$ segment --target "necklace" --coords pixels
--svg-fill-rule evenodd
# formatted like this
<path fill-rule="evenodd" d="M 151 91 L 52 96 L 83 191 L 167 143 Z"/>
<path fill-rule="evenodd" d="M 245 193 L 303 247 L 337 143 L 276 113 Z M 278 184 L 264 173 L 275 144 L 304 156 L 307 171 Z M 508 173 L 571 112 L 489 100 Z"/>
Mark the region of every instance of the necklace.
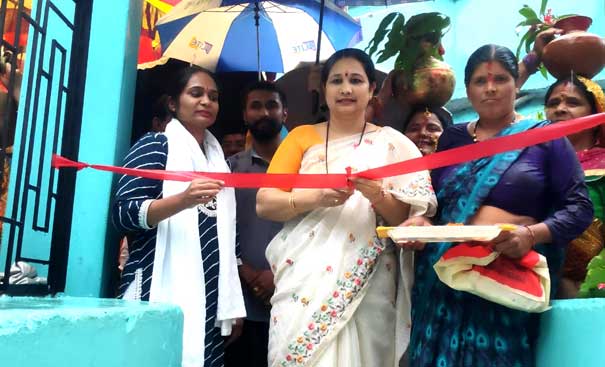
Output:
<path fill-rule="evenodd" d="M 329 134 L 330 122 L 328 119 L 327 124 L 326 130 L 325 149 L 325 164 L 326 174 L 328 174 L 328 146 Z M 359 140 L 356 146 L 359 146 L 361 143 L 366 129 L 367 123 L 365 120 L 362 130 Z"/>
<path fill-rule="evenodd" d="M 478 119 L 475 123 L 474 128 L 472 134 L 472 139 L 474 143 L 476 143 L 478 142 L 476 133 L 478 125 L 479 125 L 479 121 Z"/>
<path fill-rule="evenodd" d="M 477 135 L 477 129 L 479 125 L 479 121 L 481 120 L 477 120 L 475 123 L 471 136 L 474 143 L 476 143 L 478 142 Z M 516 114 L 511 122 L 512 125 L 516 120 Z"/>

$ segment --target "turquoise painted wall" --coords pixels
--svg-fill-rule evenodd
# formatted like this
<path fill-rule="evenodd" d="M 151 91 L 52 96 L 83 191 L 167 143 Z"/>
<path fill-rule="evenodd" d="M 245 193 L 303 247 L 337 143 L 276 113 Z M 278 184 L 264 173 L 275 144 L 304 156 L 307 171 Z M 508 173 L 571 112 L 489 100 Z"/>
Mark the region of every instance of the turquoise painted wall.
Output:
<path fill-rule="evenodd" d="M 48 298 L 29 298 L 0 296 L 0 360 L 2 366 L 72 367 L 119 367 L 123 366 L 136 367 L 181 367 L 183 315 L 177 306 L 107 299 L 78 298 L 70 297 Z"/>
<path fill-rule="evenodd" d="M 355 47 L 364 49 L 371 38 L 383 17 L 393 11 L 398 11 L 405 15 L 406 19 L 416 14 L 423 12 L 438 11 L 450 16 L 452 23 L 450 31 L 444 36 L 443 43 L 446 50 L 445 61 L 453 67 L 457 81 L 453 99 L 466 97 L 464 85 L 464 68 L 467 60 L 471 53 L 479 47 L 488 43 L 493 43 L 505 46 L 515 51 L 520 38 L 515 31 L 515 25 L 524 19 L 517 11 L 526 3 L 534 9 L 539 9 L 540 0 L 514 0 L 502 1 L 470 0 L 436 0 L 385 7 L 355 7 L 350 9 L 350 14 L 360 19 L 362 26 L 364 40 Z M 550 0 L 548 6 L 553 9 L 554 15 L 576 13 L 591 16 L 594 22 L 588 31 L 605 37 L 605 0 L 583 0 L 579 1 L 559 0 Z M 523 89 L 532 89 L 545 88 L 555 80 L 551 77 L 545 80 L 539 73 L 531 77 L 525 85 Z M 376 66 L 385 72 L 391 70 L 394 62 L 394 58 Z M 605 72 L 601 72 L 594 80 L 605 79 Z M 526 31 L 522 30 L 521 35 Z"/>
<path fill-rule="evenodd" d="M 111 165 L 120 163 L 129 146 L 136 77 L 136 66 L 139 34 L 141 25 L 141 1 L 104 0 L 93 2 L 93 13 L 86 82 L 79 157 L 79 161 Z M 66 293 L 75 296 L 111 296 L 107 287 L 112 271 L 117 265 L 117 253 L 118 239 L 111 223 L 109 212 L 115 178 L 112 174 L 89 170 L 80 172 L 77 176 L 66 288 Z"/>

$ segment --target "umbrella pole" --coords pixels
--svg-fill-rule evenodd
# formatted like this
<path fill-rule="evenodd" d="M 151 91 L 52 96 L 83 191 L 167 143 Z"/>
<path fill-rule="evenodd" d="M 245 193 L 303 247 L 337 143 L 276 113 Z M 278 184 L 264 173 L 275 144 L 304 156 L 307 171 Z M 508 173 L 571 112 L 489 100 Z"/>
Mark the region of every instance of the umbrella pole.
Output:
<path fill-rule="evenodd" d="M 323 28 L 323 20 L 324 16 L 325 0 L 320 0 L 320 10 L 318 28 L 318 35 L 316 52 L 316 56 L 315 65 L 319 65 L 320 59 L 321 44 Z M 314 90 L 312 93 L 312 113 L 315 114 L 319 111 L 319 92 Z"/>
<path fill-rule="evenodd" d="M 260 11 L 259 2 L 255 1 L 254 15 L 256 30 L 256 34 L 257 56 L 257 73 L 258 81 L 261 81 L 261 67 L 260 62 L 261 64 L 260 57 L 261 53 L 260 52 L 260 22 L 259 24 L 260 14 L 259 16 Z"/>
<path fill-rule="evenodd" d="M 318 65 L 320 60 L 320 56 L 321 44 L 323 28 L 324 11 L 325 5 L 325 0 L 321 0 L 320 3 L 319 23 L 318 24 L 318 36 L 316 52 L 316 58 L 315 62 L 317 66 Z"/>

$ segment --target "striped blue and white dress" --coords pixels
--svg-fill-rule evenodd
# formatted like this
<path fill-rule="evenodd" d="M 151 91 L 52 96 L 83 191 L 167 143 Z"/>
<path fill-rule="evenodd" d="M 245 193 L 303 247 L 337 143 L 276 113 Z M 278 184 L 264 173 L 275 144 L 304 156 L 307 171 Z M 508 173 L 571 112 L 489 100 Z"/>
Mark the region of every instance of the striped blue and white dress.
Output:
<path fill-rule="evenodd" d="M 128 236 L 129 248 L 129 258 L 123 270 L 119 288 L 119 297 L 121 298 L 134 281 L 135 299 L 149 300 L 155 250 L 157 228 L 149 228 L 140 222 L 139 213 L 142 203 L 147 200 L 162 198 L 162 181 L 138 177 L 122 176 L 119 181 L 112 215 L 114 223 L 120 231 Z M 200 248 L 204 271 L 206 302 L 205 344 L 204 349 L 205 362 L 203 367 L 216 367 L 223 366 L 224 347 L 220 329 L 215 327 L 218 295 L 219 253 L 216 219 L 216 202 L 213 201 L 199 209 Z M 168 150 L 167 137 L 161 133 L 148 133 L 141 138 L 130 150 L 124 160 L 123 166 L 129 168 L 153 169 L 164 170 L 166 165 Z M 236 240 L 236 255 L 239 259 L 239 241 Z"/>

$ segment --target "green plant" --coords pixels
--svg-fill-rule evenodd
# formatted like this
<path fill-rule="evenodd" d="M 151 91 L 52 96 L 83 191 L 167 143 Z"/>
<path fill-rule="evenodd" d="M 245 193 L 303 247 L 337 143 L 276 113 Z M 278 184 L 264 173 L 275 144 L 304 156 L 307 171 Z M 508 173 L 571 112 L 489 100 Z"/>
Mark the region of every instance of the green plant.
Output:
<path fill-rule="evenodd" d="M 579 296 L 584 298 L 593 297 L 605 297 L 605 249 L 600 254 L 594 257 L 589 263 L 587 267 L 588 270 L 586 278 L 580 287 Z"/>
<path fill-rule="evenodd" d="M 389 14 L 383 19 L 366 49 L 370 56 L 377 54 L 377 64 L 396 56 L 395 69 L 403 70 L 405 73 L 412 74 L 419 61 L 431 56 L 443 61 L 442 56 L 444 52 L 441 42 L 443 36 L 449 29 L 451 19 L 447 16 L 438 12 L 422 13 L 413 16 L 406 22 L 403 14 L 396 12 Z M 379 47 L 386 37 L 387 40 L 380 50 Z"/>
<path fill-rule="evenodd" d="M 576 15 L 574 14 L 570 14 L 559 16 L 552 15 L 552 9 L 547 8 L 548 0 L 541 0 L 540 8 L 538 13 L 526 4 L 518 11 L 525 19 L 516 25 L 517 30 L 523 27 L 528 27 L 526 32 L 521 38 L 518 46 L 516 50 L 516 56 L 519 58 L 521 50 L 524 46 L 526 54 L 530 52 L 538 34 L 543 31 L 553 27 L 556 22 L 562 19 Z M 542 63 L 539 68 L 542 75 L 546 78 L 547 76 L 547 72 Z"/>

